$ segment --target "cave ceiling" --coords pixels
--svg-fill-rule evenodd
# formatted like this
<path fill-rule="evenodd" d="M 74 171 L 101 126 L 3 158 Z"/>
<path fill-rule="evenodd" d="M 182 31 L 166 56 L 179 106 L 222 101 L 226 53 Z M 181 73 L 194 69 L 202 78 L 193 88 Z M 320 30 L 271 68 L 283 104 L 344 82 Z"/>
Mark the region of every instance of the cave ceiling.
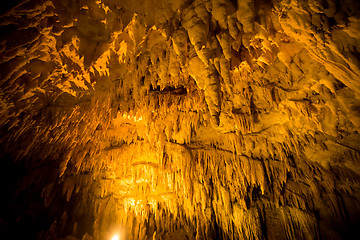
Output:
<path fill-rule="evenodd" d="M 0 16 L 0 110 L 1 180 L 4 193 L 0 226 L 4 234 L 15 234 L 12 239 L 110 239 L 116 233 L 123 239 L 348 239 L 358 233 L 360 218 L 360 7 L 359 1 L 311 0 L 231 0 L 96 0 L 27 0 Z"/>

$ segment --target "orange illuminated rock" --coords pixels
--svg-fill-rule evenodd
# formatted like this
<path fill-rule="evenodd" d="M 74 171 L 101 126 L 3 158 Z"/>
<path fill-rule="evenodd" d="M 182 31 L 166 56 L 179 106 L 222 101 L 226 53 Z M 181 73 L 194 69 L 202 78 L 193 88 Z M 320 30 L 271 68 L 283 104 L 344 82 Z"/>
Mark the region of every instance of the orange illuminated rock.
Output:
<path fill-rule="evenodd" d="M 4 235 L 11 234 L 13 239 L 309 239 L 345 239 L 359 235 L 357 229 L 360 219 L 360 134 L 360 53 L 360 5 L 356 0 L 340 3 L 333 1 L 198 0 L 192 1 L 148 0 L 135 1 L 113 0 L 52 1 L 27 0 L 0 17 L 0 89 L 1 173 L 4 192 L 0 225 Z"/>

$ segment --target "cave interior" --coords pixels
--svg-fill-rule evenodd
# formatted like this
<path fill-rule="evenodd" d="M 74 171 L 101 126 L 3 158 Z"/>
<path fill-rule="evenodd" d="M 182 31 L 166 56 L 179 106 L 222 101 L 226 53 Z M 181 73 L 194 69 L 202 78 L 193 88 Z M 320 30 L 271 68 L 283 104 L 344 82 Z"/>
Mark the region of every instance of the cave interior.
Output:
<path fill-rule="evenodd" d="M 18 0 L 2 4 L 0 20 L 0 167 L 1 196 L 0 225 L 2 239 L 78 240 L 177 239 L 259 239 L 270 240 L 295 239 L 360 239 L 360 2 L 356 0 L 68 0 Z"/>

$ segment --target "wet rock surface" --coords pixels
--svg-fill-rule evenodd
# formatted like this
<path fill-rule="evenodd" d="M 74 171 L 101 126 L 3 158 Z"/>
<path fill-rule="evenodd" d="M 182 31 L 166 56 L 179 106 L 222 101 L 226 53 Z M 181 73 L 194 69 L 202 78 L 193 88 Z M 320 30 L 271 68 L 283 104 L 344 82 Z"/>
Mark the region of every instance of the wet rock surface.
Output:
<path fill-rule="evenodd" d="M 125 239 L 349 239 L 359 235 L 357 229 L 360 219 L 360 154 L 360 85 L 360 7 L 358 1 L 321 1 L 203 0 L 187 1 L 147 0 L 131 1 L 113 0 L 49 1 L 31 0 L 23 2 L 0 17 L 0 84 L 1 180 L 4 193 L 0 226 L 5 237 L 35 239 L 111 239 L 111 235 L 121 230 Z"/>

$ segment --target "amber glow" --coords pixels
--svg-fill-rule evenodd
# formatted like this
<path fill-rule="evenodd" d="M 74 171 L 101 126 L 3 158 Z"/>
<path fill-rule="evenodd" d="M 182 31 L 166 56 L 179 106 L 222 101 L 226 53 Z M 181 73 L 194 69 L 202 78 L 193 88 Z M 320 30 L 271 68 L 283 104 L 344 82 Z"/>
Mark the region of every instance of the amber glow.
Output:
<path fill-rule="evenodd" d="M 120 239 L 118 234 L 114 235 L 111 239 L 112 240 L 123 240 L 121 239 Z"/>
<path fill-rule="evenodd" d="M 22 4 L 0 17 L 0 174 L 5 187 L 1 187 L 5 216 L 0 218 L 0 229 L 17 234 L 13 239 L 24 239 L 22 227 L 34 231 L 25 239 L 82 239 L 87 240 L 168 239 L 348 239 L 360 218 L 360 0 L 314 0 L 66 0 L 15 0 Z"/>

